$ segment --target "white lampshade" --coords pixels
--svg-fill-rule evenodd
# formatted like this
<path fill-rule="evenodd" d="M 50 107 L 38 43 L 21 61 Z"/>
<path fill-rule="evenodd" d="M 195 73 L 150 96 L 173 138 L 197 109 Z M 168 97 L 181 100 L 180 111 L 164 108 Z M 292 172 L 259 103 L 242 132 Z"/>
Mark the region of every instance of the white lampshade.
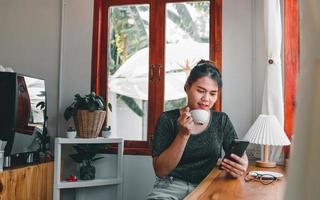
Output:
<path fill-rule="evenodd" d="M 287 136 L 276 117 L 273 115 L 263 115 L 261 114 L 254 123 L 249 130 L 243 139 L 255 144 L 269 145 L 280 146 L 289 145 L 291 144 Z"/>
<path fill-rule="evenodd" d="M 256 161 L 256 166 L 261 167 L 267 167 L 267 168 L 276 166 L 276 163 L 274 162 L 269 161 L 269 145 L 278 146 L 290 145 L 291 144 L 283 128 L 280 124 L 277 118 L 273 115 L 263 115 L 261 114 L 254 123 L 246 134 L 243 139 L 249 141 L 250 143 L 263 145 L 263 155 L 262 160 L 258 161 Z"/>

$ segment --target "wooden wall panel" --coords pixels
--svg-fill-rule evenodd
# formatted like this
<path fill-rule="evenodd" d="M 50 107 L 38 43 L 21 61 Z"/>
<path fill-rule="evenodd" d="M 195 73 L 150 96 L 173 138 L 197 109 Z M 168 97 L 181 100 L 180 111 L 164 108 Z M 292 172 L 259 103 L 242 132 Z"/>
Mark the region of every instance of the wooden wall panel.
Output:
<path fill-rule="evenodd" d="M 0 200 L 51 200 L 53 192 L 53 161 L 48 163 L 43 163 L 35 165 L 5 171 L 0 174 Z"/>

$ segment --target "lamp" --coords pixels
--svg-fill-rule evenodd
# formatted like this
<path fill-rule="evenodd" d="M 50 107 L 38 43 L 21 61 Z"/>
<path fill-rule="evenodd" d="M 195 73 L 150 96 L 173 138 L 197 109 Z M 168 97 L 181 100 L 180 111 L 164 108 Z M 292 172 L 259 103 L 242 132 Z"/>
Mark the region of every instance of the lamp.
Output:
<path fill-rule="evenodd" d="M 256 161 L 256 166 L 261 167 L 271 168 L 276 166 L 276 162 L 270 162 L 269 159 L 269 145 L 280 146 L 289 145 L 291 144 L 282 127 L 277 119 L 274 115 L 263 115 L 261 114 L 250 128 L 246 135 L 245 135 L 243 139 L 248 141 L 251 143 L 264 145 L 263 152 L 263 157 L 261 161 Z"/>

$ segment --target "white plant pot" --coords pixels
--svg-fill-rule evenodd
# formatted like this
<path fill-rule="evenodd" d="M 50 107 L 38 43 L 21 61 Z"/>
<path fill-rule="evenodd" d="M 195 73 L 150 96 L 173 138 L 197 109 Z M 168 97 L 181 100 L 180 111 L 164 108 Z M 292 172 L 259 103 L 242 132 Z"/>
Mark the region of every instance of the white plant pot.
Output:
<path fill-rule="evenodd" d="M 77 134 L 76 131 L 67 131 L 66 134 L 67 138 L 75 138 Z"/>
<path fill-rule="evenodd" d="M 105 138 L 109 138 L 111 134 L 111 131 L 104 130 L 100 131 L 102 132 L 102 136 Z"/>

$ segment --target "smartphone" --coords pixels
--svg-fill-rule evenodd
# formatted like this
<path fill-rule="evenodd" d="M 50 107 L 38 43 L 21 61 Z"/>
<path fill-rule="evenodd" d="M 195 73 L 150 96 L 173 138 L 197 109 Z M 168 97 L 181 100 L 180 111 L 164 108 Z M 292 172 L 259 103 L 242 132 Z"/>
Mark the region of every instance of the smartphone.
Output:
<path fill-rule="evenodd" d="M 226 158 L 232 161 L 236 162 L 231 156 L 231 154 L 235 154 L 240 157 L 242 157 L 246 149 L 249 144 L 249 142 L 248 141 L 240 140 L 234 140 L 231 145 L 231 147 L 229 151 L 227 152 L 226 153 L 223 159 L 222 160 Z M 221 165 L 219 167 L 221 170 Z"/>

